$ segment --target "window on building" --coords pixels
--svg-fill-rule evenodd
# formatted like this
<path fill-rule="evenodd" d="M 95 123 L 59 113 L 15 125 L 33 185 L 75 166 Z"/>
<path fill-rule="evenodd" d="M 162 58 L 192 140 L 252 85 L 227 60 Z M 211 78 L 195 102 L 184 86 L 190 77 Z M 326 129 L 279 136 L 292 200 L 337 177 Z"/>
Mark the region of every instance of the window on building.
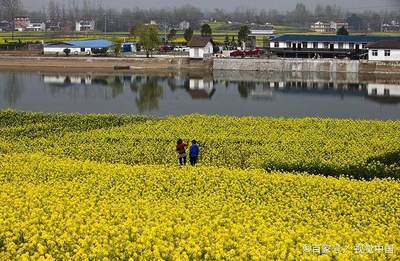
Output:
<path fill-rule="evenodd" d="M 378 92 L 377 93 L 377 88 L 373 88 L 371 92 L 372 95 L 376 96 Z"/>
<path fill-rule="evenodd" d="M 339 44 L 338 42 L 338 49 L 344 49 L 344 45 L 341 41 Z"/>
<path fill-rule="evenodd" d="M 366 49 L 367 43 L 362 43 L 362 49 Z"/>
<path fill-rule="evenodd" d="M 80 50 L 81 52 L 85 52 L 85 48 L 81 48 Z"/>
<path fill-rule="evenodd" d="M 328 42 L 324 42 L 324 49 L 328 49 L 329 47 L 329 43 Z"/>
<path fill-rule="evenodd" d="M 291 45 L 293 44 L 291 42 L 287 42 L 287 47 L 289 48 L 293 47 Z"/>
<path fill-rule="evenodd" d="M 275 42 L 274 45 L 275 48 L 279 48 L 279 42 Z"/>
<path fill-rule="evenodd" d="M 378 50 L 372 50 L 372 56 L 378 56 Z"/>
<path fill-rule="evenodd" d="M 303 42 L 302 44 L 303 48 L 308 48 L 308 43 L 307 42 Z"/>
<path fill-rule="evenodd" d="M 355 44 L 353 43 L 349 43 L 349 49 L 354 49 L 355 48 Z"/>
<path fill-rule="evenodd" d="M 387 57 L 391 55 L 390 51 L 391 52 L 390 50 L 385 50 L 384 53 L 385 57 L 386 55 Z"/>
<path fill-rule="evenodd" d="M 384 90 L 384 96 L 390 96 L 390 90 L 386 88 Z"/>
<path fill-rule="evenodd" d="M 318 49 L 318 42 L 313 42 L 313 47 L 314 49 Z"/>

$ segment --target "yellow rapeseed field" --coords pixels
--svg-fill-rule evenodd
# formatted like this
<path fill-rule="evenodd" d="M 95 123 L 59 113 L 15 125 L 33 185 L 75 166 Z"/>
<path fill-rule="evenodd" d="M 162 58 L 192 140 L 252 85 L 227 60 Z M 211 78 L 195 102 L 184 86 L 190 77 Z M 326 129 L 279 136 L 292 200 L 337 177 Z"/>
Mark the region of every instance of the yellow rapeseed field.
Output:
<path fill-rule="evenodd" d="M 219 259 L 238 260 L 248 259 L 259 260 L 292 260 L 307 259 L 330 260 L 334 258 L 341 260 L 396 260 L 399 256 L 400 183 L 389 180 L 360 181 L 312 176 L 304 174 L 266 173 L 261 170 L 232 170 L 224 168 L 202 167 L 133 166 L 56 158 L 37 153 L 25 154 L 3 154 L 0 158 L 0 260 L 23 259 L 89 259 L 178 260 Z"/>
<path fill-rule="evenodd" d="M 151 118 L 105 115 L 78 115 L 27 113 L 11 111 L 0 111 L 0 260 L 268 260 L 399 260 L 400 226 L 400 121 L 363 121 L 309 118 L 302 119 L 204 116 L 200 115 L 160 118 Z M 177 138 L 196 139 L 200 142 L 201 156 L 199 166 L 178 168 L 174 149 Z"/>

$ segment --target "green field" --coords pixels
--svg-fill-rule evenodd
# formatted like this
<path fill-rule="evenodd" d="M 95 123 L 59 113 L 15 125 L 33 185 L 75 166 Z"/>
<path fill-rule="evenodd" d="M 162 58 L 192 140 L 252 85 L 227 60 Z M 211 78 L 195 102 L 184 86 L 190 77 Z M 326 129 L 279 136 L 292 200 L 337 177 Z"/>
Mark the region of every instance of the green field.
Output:
<path fill-rule="evenodd" d="M 12 34 L 8 32 L 0 32 L 0 43 L 4 43 L 5 41 L 12 42 L 19 42 L 17 41 L 26 42 L 56 42 L 60 41 L 94 39 L 104 38 L 116 41 L 135 41 L 138 40 L 130 36 L 128 32 L 113 32 L 105 34 L 100 32 L 80 33 L 59 33 L 27 32 L 14 32 L 14 39 L 12 39 Z M 210 25 L 213 31 L 213 37 L 215 41 L 222 44 L 224 41 L 227 34 L 231 40 L 234 35 L 237 41 L 238 28 L 227 23 L 221 22 L 212 22 Z M 316 35 L 322 33 L 312 32 L 307 28 L 302 28 L 290 26 L 279 25 L 274 27 L 277 35 L 288 34 L 297 34 Z M 400 32 L 395 33 L 373 32 L 368 32 L 368 34 L 375 35 L 400 36 Z M 183 35 L 183 31 L 177 31 L 177 38 L 173 43 L 184 43 Z M 261 40 L 257 39 L 257 44 L 262 44 Z M 195 31 L 195 34 L 200 34 L 200 31 Z M 160 36 L 164 36 L 164 34 L 160 32 Z M 358 34 L 366 34 L 364 33 L 355 33 Z"/>

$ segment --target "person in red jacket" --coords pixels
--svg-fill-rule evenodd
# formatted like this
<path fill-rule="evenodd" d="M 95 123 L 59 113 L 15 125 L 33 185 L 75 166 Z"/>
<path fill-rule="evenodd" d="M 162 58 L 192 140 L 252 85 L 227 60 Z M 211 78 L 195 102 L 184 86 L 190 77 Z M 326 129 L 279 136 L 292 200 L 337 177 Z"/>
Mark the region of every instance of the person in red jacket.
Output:
<path fill-rule="evenodd" d="M 187 157 L 186 153 L 186 149 L 188 145 L 188 144 L 183 142 L 182 139 L 177 140 L 176 151 L 178 155 L 179 164 L 182 165 L 186 165 L 186 161 Z"/>

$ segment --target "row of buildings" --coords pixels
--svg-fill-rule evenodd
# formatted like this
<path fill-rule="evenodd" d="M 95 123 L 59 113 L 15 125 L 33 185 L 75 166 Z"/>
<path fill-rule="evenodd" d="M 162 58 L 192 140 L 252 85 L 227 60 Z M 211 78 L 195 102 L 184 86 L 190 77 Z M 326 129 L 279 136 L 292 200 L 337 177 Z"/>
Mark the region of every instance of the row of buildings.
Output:
<path fill-rule="evenodd" d="M 270 51 L 280 57 L 309 58 L 342 58 L 365 59 L 380 61 L 400 61 L 400 37 L 363 35 L 285 35 L 271 39 L 270 44 Z"/>
<path fill-rule="evenodd" d="M 19 16 L 14 18 L 14 24 L 4 20 L 0 22 L 0 31 L 11 31 L 13 30 L 21 32 L 34 32 L 57 31 L 73 31 L 80 32 L 95 31 L 95 20 L 84 20 L 78 21 L 74 24 L 68 23 L 64 24 L 64 25 L 59 22 L 48 21 L 44 22 L 32 22 L 28 16 Z"/>
<path fill-rule="evenodd" d="M 351 30 L 349 23 L 343 21 L 337 22 L 339 21 L 334 21 L 326 22 L 322 21 L 318 21 L 316 22 L 310 26 L 310 29 L 315 32 L 326 33 L 332 32 L 336 32 L 342 27 L 344 27 L 347 31 Z M 400 22 L 394 20 L 387 23 L 382 23 L 381 27 L 381 31 L 384 32 L 400 32 Z"/>

